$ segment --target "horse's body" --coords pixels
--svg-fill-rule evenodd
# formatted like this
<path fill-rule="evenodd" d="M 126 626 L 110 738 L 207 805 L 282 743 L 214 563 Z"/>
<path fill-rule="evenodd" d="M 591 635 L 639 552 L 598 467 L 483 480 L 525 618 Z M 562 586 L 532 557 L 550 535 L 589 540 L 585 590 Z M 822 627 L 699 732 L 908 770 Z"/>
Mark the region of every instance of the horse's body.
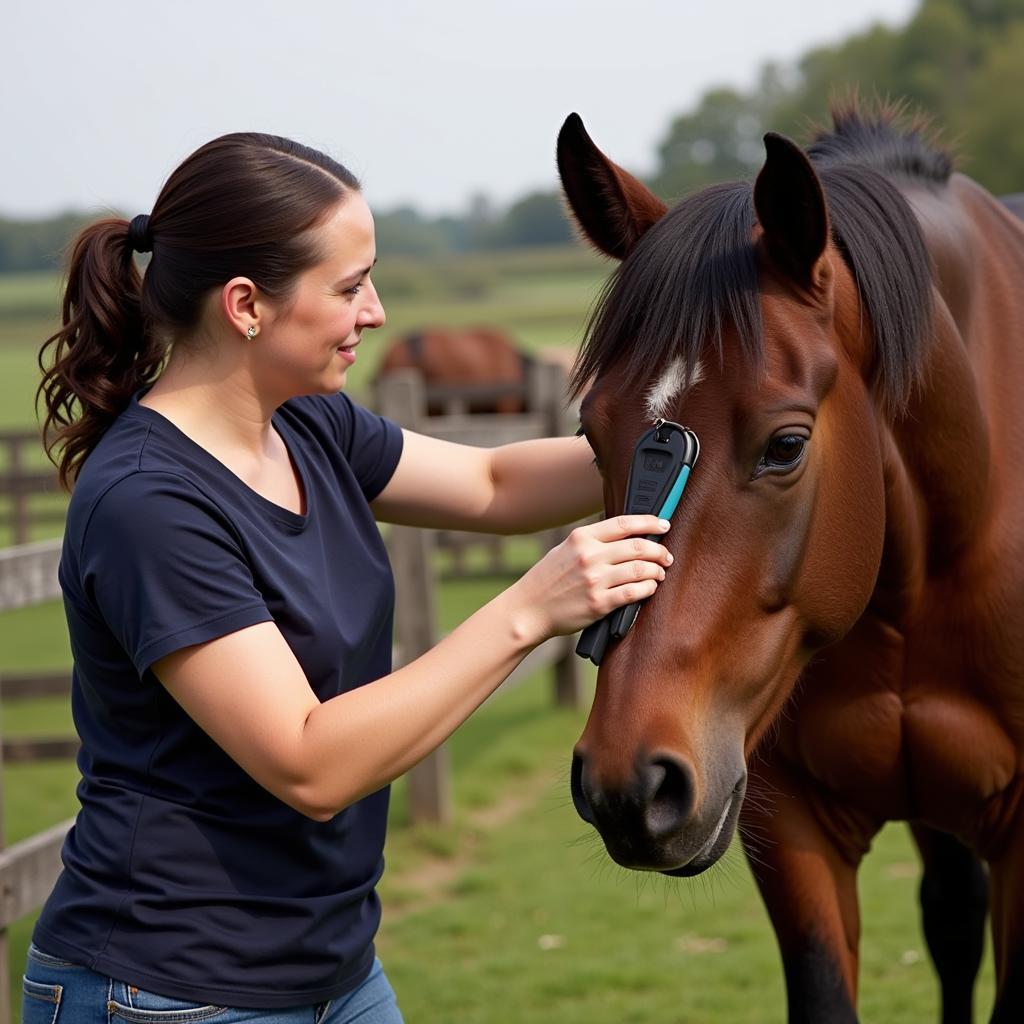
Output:
<path fill-rule="evenodd" d="M 858 948 L 857 866 L 885 821 L 910 821 L 925 864 L 922 899 L 925 933 L 942 982 L 945 1024 L 969 1021 L 989 889 L 999 988 L 993 1022 L 1024 1021 L 1024 322 L 1024 224 L 913 134 L 847 111 L 806 155 L 778 136 L 767 138 L 768 158 L 751 195 L 739 185 L 687 199 L 671 212 L 599 152 L 573 118 L 560 136 L 560 166 L 568 198 L 585 232 L 601 249 L 624 260 L 594 322 L 578 371 L 598 374 L 581 419 L 604 470 L 608 511 L 620 509 L 632 445 L 654 414 L 682 422 L 698 433 L 703 450 L 669 538 L 677 564 L 627 638 L 611 649 L 601 666 L 595 703 L 574 760 L 573 797 L 620 864 L 685 876 L 706 869 L 725 851 L 737 822 L 776 932 L 786 970 L 790 1022 L 855 1022 Z"/>
<path fill-rule="evenodd" d="M 455 396 L 460 390 L 467 396 L 463 403 L 471 413 L 517 413 L 525 410 L 523 393 L 530 360 L 503 331 L 487 327 L 471 328 L 433 328 L 408 334 L 395 340 L 384 354 L 377 372 L 378 378 L 400 369 L 416 369 L 422 374 L 426 384 L 448 389 Z M 427 407 L 430 416 L 444 412 L 443 401 L 431 400 Z M 474 390 L 482 397 L 474 397 Z"/>

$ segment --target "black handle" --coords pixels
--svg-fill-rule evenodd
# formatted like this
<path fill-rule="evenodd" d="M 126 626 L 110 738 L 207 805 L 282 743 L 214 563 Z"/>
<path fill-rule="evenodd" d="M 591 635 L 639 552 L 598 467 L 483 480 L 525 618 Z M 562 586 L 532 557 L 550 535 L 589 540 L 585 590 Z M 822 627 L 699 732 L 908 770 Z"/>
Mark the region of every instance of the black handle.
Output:
<path fill-rule="evenodd" d="M 576 648 L 576 654 L 591 661 L 594 665 L 599 665 L 608 642 L 610 631 L 608 618 L 607 616 L 592 623 L 583 630 Z"/>

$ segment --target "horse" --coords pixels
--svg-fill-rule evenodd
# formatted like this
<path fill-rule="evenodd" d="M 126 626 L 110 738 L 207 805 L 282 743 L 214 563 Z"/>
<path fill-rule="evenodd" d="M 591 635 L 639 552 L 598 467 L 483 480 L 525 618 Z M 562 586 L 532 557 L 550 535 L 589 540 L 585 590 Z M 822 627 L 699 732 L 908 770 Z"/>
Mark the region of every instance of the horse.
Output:
<path fill-rule="evenodd" d="M 944 1024 L 969 1023 L 987 913 L 991 914 L 997 984 L 992 1022 L 1024 1021 L 1024 416 L 1024 224 L 978 184 L 959 172 L 922 124 L 887 106 L 869 110 L 852 103 L 838 108 L 807 149 L 770 132 L 756 181 L 712 185 L 670 208 L 598 148 L 575 113 L 563 124 L 556 149 L 563 191 L 582 235 L 617 262 L 589 322 L 573 380 L 595 379 L 581 406 L 581 426 L 603 474 L 606 515 L 621 513 L 634 442 L 657 419 L 678 421 L 697 433 L 702 451 L 666 539 L 675 563 L 626 636 L 610 645 L 600 665 L 593 705 L 573 755 L 569 788 L 578 814 L 597 829 L 611 858 L 625 867 L 685 877 L 707 870 L 723 855 L 737 829 L 778 940 L 791 1024 L 856 1023 L 859 927 L 856 879 L 859 864 L 885 821 L 908 821 L 924 865 L 920 896 L 924 933 L 940 981 Z"/>
<path fill-rule="evenodd" d="M 441 415 L 452 402 L 471 413 L 520 413 L 526 410 L 525 393 L 529 368 L 533 360 L 529 354 L 519 349 L 511 338 L 502 331 L 492 327 L 456 328 L 436 327 L 409 333 L 394 340 L 383 355 L 374 380 L 401 369 L 416 369 L 421 373 L 428 388 L 428 415 Z"/>

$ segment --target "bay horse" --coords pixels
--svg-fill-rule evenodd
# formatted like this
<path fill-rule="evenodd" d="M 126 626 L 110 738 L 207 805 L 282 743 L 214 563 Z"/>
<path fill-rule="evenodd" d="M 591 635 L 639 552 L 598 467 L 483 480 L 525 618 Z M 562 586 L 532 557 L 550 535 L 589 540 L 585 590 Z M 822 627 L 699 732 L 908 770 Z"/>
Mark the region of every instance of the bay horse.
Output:
<path fill-rule="evenodd" d="M 581 407 L 581 425 L 603 473 L 607 515 L 621 511 L 634 443 L 657 417 L 694 429 L 702 451 L 667 539 L 675 564 L 625 639 L 611 645 L 600 666 L 594 703 L 573 757 L 571 791 L 579 815 L 597 828 L 612 859 L 630 868 L 692 877 L 717 862 L 738 830 L 781 948 L 791 1024 L 856 1023 L 859 925 L 856 879 L 859 863 L 885 821 L 908 821 L 922 857 L 922 926 L 941 983 L 944 1024 L 969 1023 L 988 907 L 992 917 L 997 985 L 993 1022 L 1024 1021 L 1024 350 L 1024 225 L 929 141 L 919 123 L 904 127 L 895 110 L 862 111 L 854 104 L 833 110 L 832 125 L 805 150 L 777 133 L 765 136 L 765 159 L 755 181 L 710 186 L 670 208 L 596 148 L 577 114 L 567 118 L 558 140 L 558 167 L 571 212 L 593 246 L 619 261 L 595 309 L 576 365 L 575 382 L 596 378 Z"/>
<path fill-rule="evenodd" d="M 433 393 L 428 399 L 428 415 L 440 415 L 451 401 L 458 402 L 469 413 L 520 413 L 526 410 L 525 391 L 532 357 L 520 349 L 506 333 L 494 327 L 449 328 L 434 327 L 409 333 L 395 339 L 382 356 L 375 379 L 400 369 L 415 369 L 421 373 L 427 386 Z"/>

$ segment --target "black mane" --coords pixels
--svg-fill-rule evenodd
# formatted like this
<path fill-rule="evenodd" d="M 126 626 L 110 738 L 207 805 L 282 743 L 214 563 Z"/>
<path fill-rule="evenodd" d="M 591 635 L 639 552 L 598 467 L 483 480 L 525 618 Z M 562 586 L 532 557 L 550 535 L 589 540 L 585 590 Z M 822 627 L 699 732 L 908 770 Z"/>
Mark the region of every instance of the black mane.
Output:
<path fill-rule="evenodd" d="M 642 386 L 656 369 L 679 356 L 691 370 L 710 344 L 721 357 L 725 329 L 734 327 L 746 358 L 759 365 L 763 355 L 757 260 L 751 238 L 755 220 L 752 182 L 736 182 L 713 186 L 681 201 L 650 229 L 607 281 L 587 326 L 586 339 L 574 369 L 572 385 L 578 394 L 587 380 L 626 360 L 626 388 Z M 936 187 L 946 182 L 953 168 L 950 156 L 926 143 L 920 125 L 900 130 L 897 111 L 885 110 L 866 118 L 853 107 L 833 112 L 833 130 L 819 134 L 807 151 L 823 185 L 834 241 L 855 278 L 872 329 L 875 357 L 874 382 L 884 406 L 894 411 L 904 407 L 920 372 L 931 323 L 931 261 L 918 223 L 895 181 Z"/>

